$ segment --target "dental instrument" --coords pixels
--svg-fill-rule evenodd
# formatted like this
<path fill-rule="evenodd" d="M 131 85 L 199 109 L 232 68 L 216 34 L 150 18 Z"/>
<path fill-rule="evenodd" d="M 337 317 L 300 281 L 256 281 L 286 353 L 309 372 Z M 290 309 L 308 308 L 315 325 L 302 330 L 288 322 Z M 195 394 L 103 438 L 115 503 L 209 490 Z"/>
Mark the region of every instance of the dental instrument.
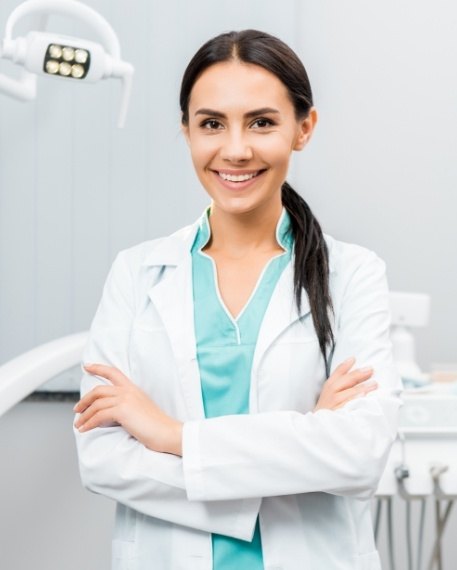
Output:
<path fill-rule="evenodd" d="M 0 73 L 0 91 L 23 101 L 33 100 L 36 95 L 36 79 L 37 75 L 72 81 L 81 81 L 85 83 L 92 83 L 111 77 L 122 79 L 123 88 L 118 128 L 124 127 L 128 107 L 134 70 L 133 66 L 121 59 L 119 40 L 112 27 L 98 12 L 76 0 L 27 0 L 18 6 L 11 14 L 6 24 L 4 40 L 0 45 L 0 58 L 7 59 L 24 68 L 18 81 Z M 50 14 L 66 16 L 83 21 L 95 31 L 100 38 L 101 44 L 80 38 L 46 32 L 41 29 L 29 32 L 23 37 L 13 37 L 14 29 L 25 16 L 32 16 L 37 27 L 45 28 Z"/>
<path fill-rule="evenodd" d="M 375 522 L 375 538 L 378 543 L 381 523 L 382 504 L 387 501 L 387 506 L 396 494 L 405 501 L 405 511 L 406 525 L 405 540 L 407 563 L 404 567 L 410 570 L 424 570 L 425 561 L 427 570 L 439 570 L 443 568 L 442 539 L 450 517 L 457 494 L 457 456 L 455 452 L 457 441 L 457 401 L 456 388 L 449 384 L 443 385 L 430 385 L 425 388 L 404 391 L 402 396 L 404 404 L 400 412 L 400 425 L 397 439 L 392 448 L 384 473 L 378 486 Z M 424 561 L 424 534 L 427 499 L 434 501 L 435 511 L 435 531 L 429 560 Z M 393 543 L 394 537 L 398 545 L 398 528 L 394 523 L 394 518 L 391 511 L 387 513 L 386 523 L 388 555 L 385 567 L 394 570 L 396 562 L 394 558 L 395 550 Z M 414 521 L 412 515 L 414 502 L 419 503 L 419 515 Z"/>
<path fill-rule="evenodd" d="M 442 570 L 442 537 L 457 495 L 451 496 L 443 490 L 441 483 L 441 476 L 449 470 L 449 466 L 442 464 L 431 465 L 430 471 L 433 481 L 434 486 L 435 506 L 436 537 L 429 564 L 428 570 L 433 570 L 435 562 L 437 566 L 438 570 Z M 443 515 L 441 512 L 441 500 L 448 500 Z"/>

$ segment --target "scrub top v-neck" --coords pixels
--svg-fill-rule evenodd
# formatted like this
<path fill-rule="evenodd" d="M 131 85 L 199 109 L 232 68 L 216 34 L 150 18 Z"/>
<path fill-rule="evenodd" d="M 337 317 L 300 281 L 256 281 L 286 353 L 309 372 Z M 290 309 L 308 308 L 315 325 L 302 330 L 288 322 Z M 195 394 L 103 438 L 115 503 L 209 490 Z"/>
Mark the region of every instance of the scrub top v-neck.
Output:
<path fill-rule="evenodd" d="M 261 323 L 272 294 L 281 273 L 291 259 L 293 244 L 290 217 L 284 206 L 276 227 L 276 240 L 285 251 L 269 259 L 260 275 L 256 285 L 244 307 L 235 319 L 224 304 L 219 292 L 215 260 L 201 250 L 211 238 L 210 205 L 203 213 L 192 248 L 192 265 L 194 316 L 197 354 L 205 416 L 209 418 L 225 415 L 249 413 L 249 398 L 251 371 L 254 352 Z M 238 570 L 243 569 L 264 570 L 259 521 L 257 517 L 253 540 L 249 542 L 218 534 L 212 534 L 213 570 Z"/>

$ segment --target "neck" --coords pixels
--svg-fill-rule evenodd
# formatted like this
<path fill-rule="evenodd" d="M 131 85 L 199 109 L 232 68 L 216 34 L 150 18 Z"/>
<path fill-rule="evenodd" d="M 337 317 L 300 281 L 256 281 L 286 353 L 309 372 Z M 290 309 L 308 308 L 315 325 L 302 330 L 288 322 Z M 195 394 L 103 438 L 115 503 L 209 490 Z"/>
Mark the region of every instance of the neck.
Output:
<path fill-rule="evenodd" d="M 228 213 L 222 210 L 213 202 L 211 206 L 210 222 L 211 226 L 211 239 L 208 245 L 208 249 L 223 252 L 231 256 L 238 257 L 257 252 L 266 252 L 280 248 L 276 238 L 276 229 L 282 210 L 282 203 L 280 201 L 251 211 L 240 213 Z"/>

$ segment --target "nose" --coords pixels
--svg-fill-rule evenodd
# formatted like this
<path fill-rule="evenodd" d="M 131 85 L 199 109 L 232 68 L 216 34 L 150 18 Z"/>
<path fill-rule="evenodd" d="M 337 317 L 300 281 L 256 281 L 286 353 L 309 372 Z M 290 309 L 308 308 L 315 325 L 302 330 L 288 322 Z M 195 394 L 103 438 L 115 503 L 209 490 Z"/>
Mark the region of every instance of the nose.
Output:
<path fill-rule="evenodd" d="M 221 158 L 225 161 L 235 163 L 243 163 L 253 158 L 253 151 L 247 137 L 241 132 L 237 130 L 231 130 L 226 133 L 221 150 Z"/>

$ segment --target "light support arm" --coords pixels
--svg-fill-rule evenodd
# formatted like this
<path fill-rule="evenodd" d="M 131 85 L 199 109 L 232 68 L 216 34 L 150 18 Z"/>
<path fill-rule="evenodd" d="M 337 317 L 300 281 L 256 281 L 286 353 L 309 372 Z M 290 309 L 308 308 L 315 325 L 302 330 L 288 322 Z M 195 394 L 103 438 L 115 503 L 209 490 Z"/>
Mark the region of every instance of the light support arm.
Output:
<path fill-rule="evenodd" d="M 3 92 L 21 101 L 30 101 L 35 99 L 36 95 L 36 75 L 25 70 L 21 70 L 20 75 L 18 79 L 11 78 L 0 72 L 0 92 Z M 31 27 L 40 30 L 45 30 L 48 20 L 48 16 L 42 14 L 34 16 L 31 20 Z M 0 59 L 2 59 L 3 55 L 4 46 L 0 41 Z"/>
<path fill-rule="evenodd" d="M 116 59 L 120 59 L 120 45 L 117 37 L 114 31 L 104 18 L 97 12 L 88 6 L 76 0 L 28 0 L 17 7 L 11 14 L 7 22 L 5 30 L 5 40 L 12 40 L 14 28 L 21 19 L 26 16 L 33 15 L 41 18 L 46 22 L 49 14 L 73 17 L 76 19 L 82 20 L 93 29 L 96 34 L 101 37 L 108 52 Z M 44 26 L 38 29 L 44 29 Z"/>

